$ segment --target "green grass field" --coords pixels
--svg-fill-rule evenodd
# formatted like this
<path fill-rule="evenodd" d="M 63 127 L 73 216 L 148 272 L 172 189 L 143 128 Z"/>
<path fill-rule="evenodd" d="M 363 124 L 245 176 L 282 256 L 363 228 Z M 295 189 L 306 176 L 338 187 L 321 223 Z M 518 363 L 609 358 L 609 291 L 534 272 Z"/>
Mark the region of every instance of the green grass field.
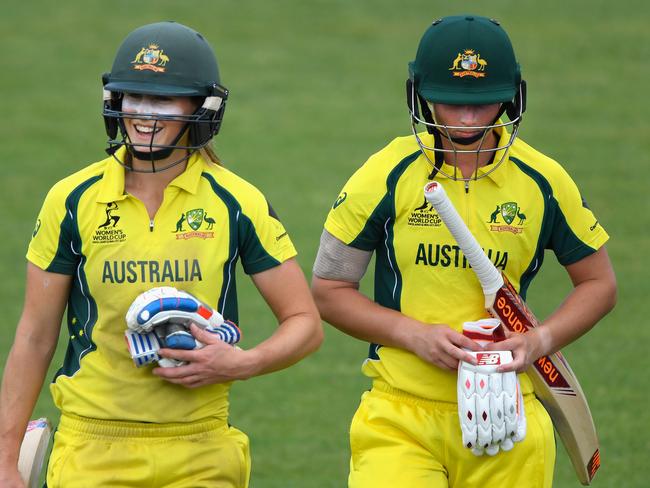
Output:
<path fill-rule="evenodd" d="M 0 327 L 0 369 L 5 363 L 22 305 L 26 248 L 42 198 L 54 181 L 103 156 L 105 138 L 101 113 L 101 74 L 110 69 L 115 49 L 127 33 L 143 23 L 174 19 L 201 31 L 216 49 L 224 84 L 231 90 L 224 125 L 215 145 L 225 164 L 261 188 L 282 218 L 300 252 L 299 261 L 309 275 L 325 215 L 348 176 L 371 154 L 395 137 L 410 131 L 403 93 L 407 62 L 413 58 L 420 35 L 435 17 L 470 12 L 499 18 L 512 37 L 529 88 L 528 109 L 520 137 L 565 164 L 612 238 L 608 246 L 619 279 L 619 306 L 583 339 L 565 351 L 588 396 L 599 431 L 603 465 L 592 486 L 601 488 L 648 487 L 645 470 L 650 449 L 649 378 L 645 361 L 650 335 L 642 305 L 650 290 L 647 282 L 650 214 L 647 194 L 650 126 L 647 88 L 650 71 L 649 7 L 643 0 L 526 2 L 503 0 L 489 2 L 404 0 L 226 1 L 52 1 L 7 2 L 0 16 L 1 59 L 0 90 L 2 105 L 0 160 L 4 171 L 0 183 L 0 220 L 5 228 L 0 244 L 0 290 L 5 317 Z M 340 487 L 346 484 L 348 453 L 347 427 L 367 381 L 359 372 L 367 346 L 326 325 L 326 340 L 318 352 L 290 370 L 234 385 L 231 422 L 250 434 L 253 457 L 252 487 Z M 269 335 L 275 326 L 271 315 L 246 276 L 240 275 L 240 320 L 249 346 Z M 549 314 L 571 286 L 564 272 L 549 255 L 544 270 L 529 291 L 530 304 L 541 318 Z M 559 446 L 555 487 L 579 486 L 563 448 Z M 34 414 L 57 418 L 46 387 Z M 66 342 L 63 336 L 51 373 L 61 361 Z"/>

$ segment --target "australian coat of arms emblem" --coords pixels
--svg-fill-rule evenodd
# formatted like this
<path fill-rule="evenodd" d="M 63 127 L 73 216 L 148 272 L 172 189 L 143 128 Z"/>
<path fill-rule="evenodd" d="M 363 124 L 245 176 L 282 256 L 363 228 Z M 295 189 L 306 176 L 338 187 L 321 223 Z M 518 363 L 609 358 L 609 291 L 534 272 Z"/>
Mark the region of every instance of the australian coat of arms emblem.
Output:
<path fill-rule="evenodd" d="M 461 52 L 459 52 L 453 61 L 449 70 L 453 72 L 453 76 L 457 77 L 472 76 L 476 78 L 481 78 L 486 76 L 485 72 L 488 62 L 481 57 L 479 53 L 472 49 L 466 49 Z"/>
<path fill-rule="evenodd" d="M 157 44 L 150 44 L 146 47 L 142 47 L 131 63 L 134 64 L 134 69 L 139 70 L 149 70 L 157 72 L 165 72 L 165 66 L 170 60 L 170 59 Z"/>

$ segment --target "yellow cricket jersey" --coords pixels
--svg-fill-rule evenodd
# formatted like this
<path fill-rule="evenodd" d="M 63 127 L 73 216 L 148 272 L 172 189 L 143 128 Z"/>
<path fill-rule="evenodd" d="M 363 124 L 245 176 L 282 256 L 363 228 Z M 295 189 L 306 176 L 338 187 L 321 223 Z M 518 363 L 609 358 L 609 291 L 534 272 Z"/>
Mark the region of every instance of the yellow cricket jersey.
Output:
<path fill-rule="evenodd" d="M 412 135 L 396 139 L 372 157 L 349 179 L 330 212 L 325 224 L 326 230 L 345 243 L 356 248 L 376 252 L 374 301 L 425 323 L 444 323 L 460 331 L 463 322 L 487 316 L 480 284 L 455 241 L 438 215 L 425 200 L 423 190 L 433 169 Z M 542 264 L 545 249 L 552 249 L 561 264 L 569 265 L 594 252 L 606 242 L 608 236 L 586 205 L 572 179 L 560 165 L 516 138 L 503 163 L 492 173 L 467 185 L 462 181 L 452 181 L 440 173 L 434 178 L 443 182 L 446 193 L 495 266 L 503 272 L 524 297 L 529 285 Z M 442 370 L 401 349 L 372 344 L 362 371 L 371 378 L 381 378 L 392 386 L 427 399 L 456 402 L 456 373 Z M 530 380 L 523 374 L 521 380 L 524 393 L 532 392 Z M 423 132 L 421 136 L 427 145 L 433 146 L 432 136 Z M 510 135 L 503 130 L 499 145 L 505 145 Z M 453 167 L 445 163 L 441 171 L 453 175 Z M 488 166 L 478 170 L 482 174 L 492 168 Z M 495 155 L 495 161 L 502 159 L 500 152 Z"/>
<path fill-rule="evenodd" d="M 91 165 L 57 183 L 49 192 L 38 217 L 36 229 L 27 253 L 28 260 L 44 270 L 73 276 L 67 311 L 67 322 L 70 338 L 65 360 L 50 387 L 55 404 L 63 412 L 91 418 L 147 422 L 189 422 L 204 418 L 227 416 L 229 384 L 213 385 L 195 389 L 187 389 L 162 380 L 151 373 L 152 366 L 136 368 L 130 357 L 124 337 L 126 311 L 135 297 L 145 290 L 159 286 L 172 286 L 190 293 L 216 309 L 226 318 L 237 322 L 236 263 L 240 259 L 245 273 L 254 274 L 271 268 L 294 256 L 296 251 L 284 228 L 262 194 L 253 186 L 223 167 L 208 162 L 195 152 L 189 160 L 186 170 L 168 185 L 160 208 L 152 222 L 143 203 L 124 191 L 124 169 L 111 157 Z"/>

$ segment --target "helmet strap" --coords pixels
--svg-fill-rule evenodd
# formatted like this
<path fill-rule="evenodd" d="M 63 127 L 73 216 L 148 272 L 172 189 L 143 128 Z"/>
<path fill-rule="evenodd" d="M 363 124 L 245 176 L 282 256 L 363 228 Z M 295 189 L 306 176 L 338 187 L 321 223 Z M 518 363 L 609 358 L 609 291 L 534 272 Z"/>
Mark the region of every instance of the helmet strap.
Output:
<path fill-rule="evenodd" d="M 135 149 L 128 136 L 123 119 L 118 119 L 119 128 L 123 135 L 123 143 L 128 153 L 128 161 L 120 161 L 115 154 L 116 150 L 123 144 L 117 144 L 109 146 L 107 152 L 111 155 L 125 168 L 129 171 L 147 173 L 154 173 L 163 171 L 175 166 L 187 160 L 194 151 L 188 149 L 184 156 L 177 160 L 163 167 L 156 167 L 155 162 L 161 160 L 168 159 L 177 148 L 175 147 L 187 130 L 187 124 L 180 130 L 178 134 L 171 143 L 169 147 L 165 147 L 154 151 L 152 146 L 150 146 L 150 151 L 142 151 Z M 134 168 L 131 159 L 135 158 L 141 161 L 149 161 L 151 165 L 151 170 L 139 170 Z"/>
<path fill-rule="evenodd" d="M 488 128 L 483 132 L 470 137 L 450 137 L 445 134 L 441 134 L 442 136 L 456 144 L 462 145 L 464 146 L 472 144 L 478 141 L 483 138 L 486 131 L 491 129 Z M 440 132 L 436 127 L 435 131 L 440 134 Z M 489 125 L 493 125 L 498 118 Z"/>
<path fill-rule="evenodd" d="M 426 124 L 426 128 L 428 133 L 433 134 L 435 133 L 435 128 L 428 126 L 434 123 L 434 119 L 431 111 L 425 99 L 418 93 L 417 96 L 417 100 L 421 108 L 422 115 L 424 119 L 428 124 Z"/>
<path fill-rule="evenodd" d="M 185 124 L 174 139 L 169 145 L 169 147 L 162 148 L 154 151 L 152 146 L 149 147 L 150 151 L 141 151 L 136 149 L 131 143 L 127 143 L 127 149 L 136 159 L 144 161 L 151 161 L 152 165 L 152 172 L 156 172 L 153 162 L 169 158 L 175 149 L 177 144 L 183 136 L 186 131 L 188 124 Z"/>
<path fill-rule="evenodd" d="M 412 123 L 416 125 L 421 111 L 425 121 L 429 123 L 433 123 L 433 118 L 430 110 L 426 102 L 415 89 L 412 78 L 408 78 L 406 82 L 406 92 L 407 104 L 412 114 Z M 428 178 L 433 179 L 444 163 L 444 154 L 440 151 L 434 151 L 434 166 Z M 442 142 L 440 133 L 432 128 L 427 124 L 425 124 L 427 132 L 434 135 L 434 147 L 438 148 L 442 148 Z"/>
<path fill-rule="evenodd" d="M 505 110 L 510 120 L 514 120 L 520 117 L 525 112 L 526 108 L 526 96 L 527 92 L 525 80 L 521 80 L 519 84 L 517 93 L 515 95 L 514 100 L 506 105 Z"/>
<path fill-rule="evenodd" d="M 444 152 L 436 150 L 434 153 L 434 166 L 431 172 L 428 177 L 429 180 L 433 180 L 436 175 L 440 170 L 444 161 Z M 434 148 L 442 148 L 442 141 L 440 132 L 436 129 L 433 133 L 434 141 Z"/>

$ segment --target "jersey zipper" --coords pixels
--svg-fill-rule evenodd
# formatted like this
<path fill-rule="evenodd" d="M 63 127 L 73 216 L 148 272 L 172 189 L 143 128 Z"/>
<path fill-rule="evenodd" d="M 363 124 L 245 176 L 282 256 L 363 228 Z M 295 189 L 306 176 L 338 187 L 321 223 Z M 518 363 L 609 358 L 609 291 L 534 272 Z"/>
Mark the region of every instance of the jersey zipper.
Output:
<path fill-rule="evenodd" d="M 155 220 L 151 219 L 150 218 L 149 227 L 150 232 L 153 232 L 154 228 L 154 221 Z"/>
<path fill-rule="evenodd" d="M 471 229 L 471 223 L 470 219 L 471 213 L 471 199 L 469 193 L 469 180 L 465 180 L 464 182 L 465 196 L 464 200 L 465 220 L 467 226 Z"/>

